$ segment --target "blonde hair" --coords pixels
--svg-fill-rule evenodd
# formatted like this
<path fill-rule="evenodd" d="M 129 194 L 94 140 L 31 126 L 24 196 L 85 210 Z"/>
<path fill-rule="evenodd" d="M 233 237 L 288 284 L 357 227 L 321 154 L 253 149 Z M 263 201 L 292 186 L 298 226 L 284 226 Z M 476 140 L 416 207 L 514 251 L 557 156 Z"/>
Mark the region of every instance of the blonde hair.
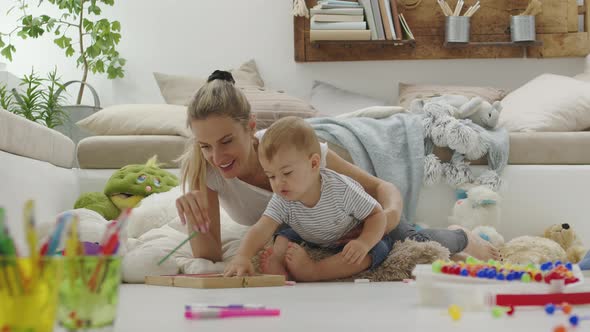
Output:
<path fill-rule="evenodd" d="M 261 140 L 258 148 L 260 153 L 266 160 L 271 161 L 272 159 L 281 148 L 289 147 L 293 147 L 297 150 L 311 155 L 315 153 L 320 154 L 320 145 L 314 130 L 311 125 L 302 119 L 294 116 L 288 116 L 281 119 L 271 125 L 264 134 Z"/>
<path fill-rule="evenodd" d="M 242 124 L 246 127 L 250 119 L 251 107 L 245 96 L 239 89 L 234 86 L 235 81 L 229 72 L 219 71 L 215 71 L 208 79 L 208 80 L 197 92 L 188 106 L 187 113 L 187 124 L 190 128 L 191 120 L 204 120 L 211 116 L 226 116 Z M 184 152 L 179 159 L 181 164 L 181 179 L 183 192 L 185 192 L 186 182 L 189 181 L 189 190 L 193 190 L 197 189 L 201 191 L 206 191 L 206 161 L 199 146 L 195 143 L 195 137 L 188 140 Z"/>

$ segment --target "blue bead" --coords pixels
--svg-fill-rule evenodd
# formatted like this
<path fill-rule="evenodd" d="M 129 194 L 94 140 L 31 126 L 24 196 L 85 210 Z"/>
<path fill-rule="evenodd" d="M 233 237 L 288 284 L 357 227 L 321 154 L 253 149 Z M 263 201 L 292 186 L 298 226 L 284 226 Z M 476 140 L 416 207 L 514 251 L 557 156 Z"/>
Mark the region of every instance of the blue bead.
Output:
<path fill-rule="evenodd" d="M 547 304 L 545 307 L 545 309 L 546 313 L 552 315 L 555 311 L 555 305 L 551 304 Z"/>
<path fill-rule="evenodd" d="M 462 269 L 460 273 L 462 277 L 463 276 L 467 276 L 469 275 L 469 271 L 466 269 Z"/>
<path fill-rule="evenodd" d="M 566 268 L 571 271 L 573 268 L 573 266 L 571 262 L 569 262 L 565 264 Z"/>
<path fill-rule="evenodd" d="M 559 260 L 555 262 L 554 266 L 556 267 L 562 265 L 562 262 Z"/>
<path fill-rule="evenodd" d="M 514 279 L 514 274 L 515 273 L 511 272 L 506 276 L 506 280 L 511 281 Z"/>
<path fill-rule="evenodd" d="M 577 326 L 579 322 L 579 317 L 577 315 L 573 315 L 569 318 L 569 322 L 574 326 Z"/>
<path fill-rule="evenodd" d="M 480 278 L 485 278 L 486 276 L 486 271 L 487 270 L 483 269 L 479 271 L 478 270 L 477 277 Z"/>
<path fill-rule="evenodd" d="M 500 273 L 496 275 L 496 279 L 499 280 L 505 280 L 505 278 L 504 274 Z"/>
<path fill-rule="evenodd" d="M 492 279 L 496 277 L 497 273 L 494 269 L 490 269 L 487 273 L 487 278 Z"/>

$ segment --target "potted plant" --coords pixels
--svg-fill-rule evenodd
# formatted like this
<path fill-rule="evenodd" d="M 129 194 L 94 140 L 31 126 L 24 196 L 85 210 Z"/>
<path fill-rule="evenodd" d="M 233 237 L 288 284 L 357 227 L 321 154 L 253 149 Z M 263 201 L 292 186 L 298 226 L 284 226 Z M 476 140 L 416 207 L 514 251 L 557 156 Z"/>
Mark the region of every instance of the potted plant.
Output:
<path fill-rule="evenodd" d="M 68 112 L 69 120 L 65 125 L 65 132 L 76 141 L 70 134 L 80 130 L 74 125 L 77 121 L 100 109 L 100 102 L 97 94 L 87 82 L 89 73 L 106 75 L 110 79 L 120 78 L 124 77 L 124 68 L 126 60 L 120 56 L 117 47 L 121 38 L 121 24 L 117 21 L 112 21 L 101 16 L 102 12 L 101 5 L 114 6 L 114 0 L 34 0 L 34 5 L 40 7 L 47 3 L 53 7 L 50 12 L 59 14 L 52 16 L 44 14 L 36 16 L 29 13 L 30 4 L 33 0 L 17 0 L 15 6 L 10 9 L 9 13 L 15 10 L 20 11 L 16 26 L 11 32 L 0 33 L 0 54 L 11 62 L 16 49 L 11 41 L 14 36 L 24 39 L 31 38 L 38 38 L 46 34 L 53 34 L 55 44 L 64 51 L 66 57 L 76 56 L 77 62 L 77 67 L 81 69 L 81 79 L 64 83 L 64 89 L 73 83 L 80 83 L 75 106 L 68 106 L 63 108 Z M 94 105 L 90 106 L 81 105 L 86 86 L 93 93 Z"/>
<path fill-rule="evenodd" d="M 21 92 L 17 92 L 16 89 L 9 90 L 5 84 L 0 84 L 0 107 L 12 113 L 25 117 L 27 119 L 54 129 L 64 124 L 67 120 L 67 114 L 63 111 L 64 97 L 58 92 L 64 88 L 57 74 L 57 70 L 55 69 L 44 78 L 40 77 L 33 69 L 30 75 L 24 75 L 19 85 Z"/>

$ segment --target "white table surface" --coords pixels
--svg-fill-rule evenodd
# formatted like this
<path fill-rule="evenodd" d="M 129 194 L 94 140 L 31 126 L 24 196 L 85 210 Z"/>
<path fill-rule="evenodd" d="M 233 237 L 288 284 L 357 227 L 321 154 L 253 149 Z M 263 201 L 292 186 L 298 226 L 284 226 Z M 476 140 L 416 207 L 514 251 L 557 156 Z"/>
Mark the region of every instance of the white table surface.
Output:
<path fill-rule="evenodd" d="M 541 309 L 518 309 L 513 317 L 493 318 L 490 311 L 464 312 L 460 321 L 454 323 L 445 308 L 422 307 L 417 302 L 417 289 L 411 284 L 398 282 L 361 284 L 347 283 L 300 283 L 294 286 L 257 288 L 207 290 L 139 285 L 122 285 L 118 315 L 115 327 L 116 332 L 139 331 L 145 332 L 152 331 L 217 331 L 221 332 L 252 331 L 262 332 L 291 331 L 296 332 L 319 331 L 438 331 L 470 331 L 521 331 L 548 332 L 558 325 L 567 323 L 567 316 L 560 312 L 550 317 Z M 184 305 L 190 303 L 254 303 L 281 309 L 281 317 L 243 318 L 200 320 L 186 320 L 183 315 Z M 575 307 L 575 312 L 583 316 L 590 316 L 590 307 Z M 590 321 L 583 321 L 577 331 L 590 331 Z"/>

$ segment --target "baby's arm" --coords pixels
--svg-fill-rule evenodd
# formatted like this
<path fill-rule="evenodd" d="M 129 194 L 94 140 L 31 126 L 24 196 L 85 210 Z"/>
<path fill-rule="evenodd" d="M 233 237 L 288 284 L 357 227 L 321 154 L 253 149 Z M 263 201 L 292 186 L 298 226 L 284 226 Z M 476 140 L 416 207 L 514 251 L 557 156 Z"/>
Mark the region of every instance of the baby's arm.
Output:
<path fill-rule="evenodd" d="M 271 218 L 263 215 L 254 226 L 252 226 L 245 236 L 238 250 L 236 255 L 228 265 L 225 270 L 224 276 L 231 276 L 236 275 L 240 276 L 253 274 L 254 270 L 250 260 L 269 240 L 277 229 L 279 224 Z"/>
<path fill-rule="evenodd" d="M 342 253 L 348 264 L 360 263 L 371 249 L 382 239 L 385 234 L 387 223 L 386 216 L 380 205 L 376 205 L 369 215 L 364 219 L 362 231 L 358 238 L 349 242 L 343 249 Z"/>

